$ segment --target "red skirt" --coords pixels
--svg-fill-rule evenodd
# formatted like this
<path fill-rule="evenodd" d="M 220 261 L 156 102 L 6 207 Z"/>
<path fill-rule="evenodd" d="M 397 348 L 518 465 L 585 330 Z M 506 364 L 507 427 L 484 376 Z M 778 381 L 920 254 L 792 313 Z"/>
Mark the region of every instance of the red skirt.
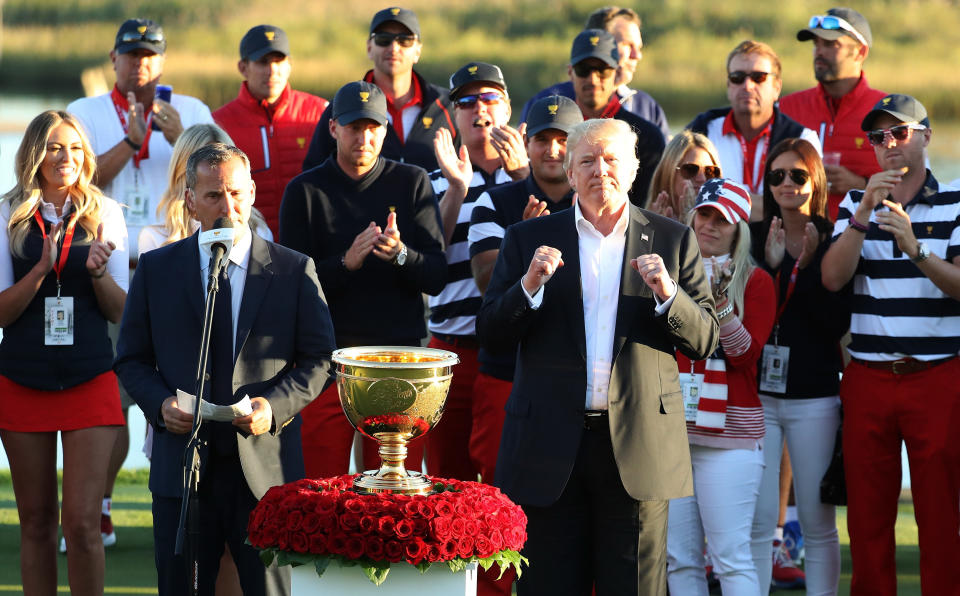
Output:
<path fill-rule="evenodd" d="M 124 418 L 121 408 L 118 381 L 113 371 L 107 371 L 84 383 L 64 390 L 52 391 L 33 389 L 14 382 L 0 375 L 0 429 L 18 432 L 42 432 L 67 431 L 100 426 L 124 425 Z"/>

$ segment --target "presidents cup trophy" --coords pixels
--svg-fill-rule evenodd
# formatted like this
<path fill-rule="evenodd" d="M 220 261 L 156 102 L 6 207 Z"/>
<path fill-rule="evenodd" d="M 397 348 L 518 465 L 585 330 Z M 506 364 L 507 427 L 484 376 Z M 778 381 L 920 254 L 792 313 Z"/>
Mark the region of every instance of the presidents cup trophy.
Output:
<path fill-rule="evenodd" d="M 381 469 L 367 471 L 354 482 L 354 490 L 365 493 L 392 492 L 406 494 L 424 494 L 432 491 L 433 483 L 424 474 L 405 470 L 404 463 L 407 453 L 406 442 L 423 435 L 436 425 L 443 412 L 452 377 L 451 368 L 460 361 L 455 353 L 438 349 L 388 346 L 341 348 L 331 356 L 336 365 L 338 390 L 341 404 L 350 423 L 362 434 L 378 442 L 381 461 Z"/>

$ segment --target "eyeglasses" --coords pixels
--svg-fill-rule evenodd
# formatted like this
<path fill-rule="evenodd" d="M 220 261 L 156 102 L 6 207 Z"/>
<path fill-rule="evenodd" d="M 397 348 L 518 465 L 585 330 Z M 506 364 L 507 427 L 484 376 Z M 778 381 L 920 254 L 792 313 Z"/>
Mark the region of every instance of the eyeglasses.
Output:
<path fill-rule="evenodd" d="M 690 180 L 696 177 L 702 168 L 706 179 L 721 178 L 721 170 L 719 166 L 713 165 L 700 165 L 692 162 L 678 165 L 676 169 L 685 180 Z"/>
<path fill-rule="evenodd" d="M 757 71 L 746 72 L 744 71 L 735 71 L 728 74 L 728 80 L 735 85 L 743 84 L 748 77 L 756 84 L 760 84 L 766 81 L 766 80 L 772 73 Z"/>
<path fill-rule="evenodd" d="M 768 174 L 766 178 L 771 187 L 780 186 L 785 180 L 788 174 L 793 183 L 799 186 L 803 186 L 810 179 L 810 172 L 802 169 L 795 168 L 790 170 L 780 169 L 771 170 Z"/>
<path fill-rule="evenodd" d="M 160 43 L 164 41 L 164 38 L 162 32 L 153 30 L 147 30 L 143 33 L 141 33 L 137 30 L 129 30 L 122 33 L 120 37 L 120 43 L 128 43 L 142 41 L 153 43 Z"/>
<path fill-rule="evenodd" d="M 485 105 L 492 105 L 504 100 L 504 96 L 500 93 L 495 91 L 490 91 L 477 94 L 465 95 L 461 96 L 455 100 L 454 104 L 456 108 L 467 109 L 472 109 L 476 104 L 479 101 Z"/>
<path fill-rule="evenodd" d="M 867 138 L 871 145 L 876 146 L 883 146 L 891 139 L 901 142 L 906 141 L 910 136 L 910 130 L 924 130 L 927 128 L 919 124 L 902 124 L 886 129 L 879 129 L 867 132 Z"/>
<path fill-rule="evenodd" d="M 589 77 L 592 73 L 597 72 L 602 80 L 611 77 L 615 72 L 615 68 L 605 65 L 592 65 L 581 62 L 572 66 L 576 76 L 583 78 Z"/>
<path fill-rule="evenodd" d="M 392 33 L 386 32 L 375 32 L 370 34 L 370 38 L 374 40 L 374 42 L 377 46 L 384 47 L 390 46 L 395 41 L 402 47 L 407 48 L 412 47 L 418 38 L 417 35 L 411 34 Z"/>
<path fill-rule="evenodd" d="M 862 45 L 869 45 L 861 34 L 848 22 L 844 19 L 833 15 L 816 15 L 811 18 L 808 25 L 810 29 L 818 28 L 826 30 L 840 30 L 848 32 L 858 40 Z"/>

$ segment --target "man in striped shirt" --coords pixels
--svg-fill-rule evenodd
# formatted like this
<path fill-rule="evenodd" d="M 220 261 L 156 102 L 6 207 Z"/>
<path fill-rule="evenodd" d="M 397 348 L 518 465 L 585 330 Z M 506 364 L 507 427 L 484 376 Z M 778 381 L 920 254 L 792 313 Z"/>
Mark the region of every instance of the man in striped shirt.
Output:
<path fill-rule="evenodd" d="M 475 333 L 475 319 L 481 303 L 481 295 L 471 274 L 468 246 L 468 230 L 473 208 L 478 197 L 492 186 L 526 178 L 529 173 L 529 162 L 523 142 L 524 125 L 519 131 L 509 126 L 511 111 L 506 83 L 498 66 L 480 62 L 470 62 L 450 77 L 450 97 L 454 107 L 456 128 L 460 131 L 462 144 L 459 153 L 455 148 L 451 134 L 445 129 L 436 131 L 435 150 L 440 169 L 431 174 L 431 181 L 439 201 L 448 265 L 446 286 L 440 294 L 429 299 L 431 346 L 456 352 L 461 357 L 448 397 L 443 418 L 427 439 L 427 463 L 429 472 L 445 478 L 477 480 L 477 473 L 470 461 L 468 446 L 472 423 L 473 386 L 477 371 L 478 345 Z"/>
<path fill-rule="evenodd" d="M 853 279 L 854 289 L 850 352 L 852 361 L 844 372 L 840 391 L 844 409 L 843 442 L 848 495 L 848 520 L 853 568 L 851 595 L 896 595 L 894 526 L 901 484 L 900 443 L 905 442 L 910 463 L 911 485 L 920 539 L 922 592 L 933 594 L 959 594 L 955 568 L 960 556 L 960 489 L 957 482 L 960 465 L 954 436 L 960 426 L 960 392 L 955 381 L 960 374 L 960 230 L 960 190 L 940 184 L 924 166 L 931 133 L 925 108 L 914 97 L 888 94 L 866 116 L 861 125 L 874 149 L 881 171 L 870 178 L 865 190 L 851 190 L 841 202 L 832 245 L 822 259 L 823 285 L 835 292 Z"/>

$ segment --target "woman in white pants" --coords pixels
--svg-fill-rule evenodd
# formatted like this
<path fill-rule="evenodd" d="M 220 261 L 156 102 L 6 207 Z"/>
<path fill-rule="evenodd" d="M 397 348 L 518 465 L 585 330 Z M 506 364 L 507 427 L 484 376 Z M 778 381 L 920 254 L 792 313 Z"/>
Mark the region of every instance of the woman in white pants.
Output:
<path fill-rule="evenodd" d="M 704 566 L 704 541 L 725 596 L 759 596 L 760 590 L 750 548 L 750 533 L 762 471 L 763 411 L 757 395 L 756 364 L 773 324 L 775 296 L 771 276 L 753 265 L 750 255 L 750 235 L 747 223 L 750 211 L 750 194 L 744 186 L 730 180 L 720 178 L 706 181 L 700 189 L 691 220 L 713 289 L 720 329 L 720 347 L 708 360 L 693 362 L 677 353 L 693 468 L 694 496 L 672 500 L 669 506 L 667 547 L 668 563 L 668 584 L 672 595 L 706 596 L 708 592 Z"/>
<path fill-rule="evenodd" d="M 833 227 L 827 216 L 827 183 L 820 155 L 810 143 L 799 139 L 787 139 L 770 149 L 764 177 L 764 220 L 755 227 L 754 256 L 775 279 L 778 287 L 777 321 L 766 349 L 771 356 L 762 362 L 760 380 L 760 398 L 763 403 L 766 429 L 765 466 L 753 529 L 753 550 L 763 595 L 769 592 L 773 557 L 773 544 L 779 512 L 779 483 L 782 446 L 786 439 L 794 480 L 794 489 L 800 524 L 804 535 L 807 595 L 836 595 L 840 569 L 840 555 L 834 505 L 820 503 L 820 482 L 830 463 L 840 419 L 839 378 L 842 362 L 839 341 L 849 327 L 850 313 L 849 292 L 831 293 L 821 283 L 820 262 L 827 248 Z"/>

